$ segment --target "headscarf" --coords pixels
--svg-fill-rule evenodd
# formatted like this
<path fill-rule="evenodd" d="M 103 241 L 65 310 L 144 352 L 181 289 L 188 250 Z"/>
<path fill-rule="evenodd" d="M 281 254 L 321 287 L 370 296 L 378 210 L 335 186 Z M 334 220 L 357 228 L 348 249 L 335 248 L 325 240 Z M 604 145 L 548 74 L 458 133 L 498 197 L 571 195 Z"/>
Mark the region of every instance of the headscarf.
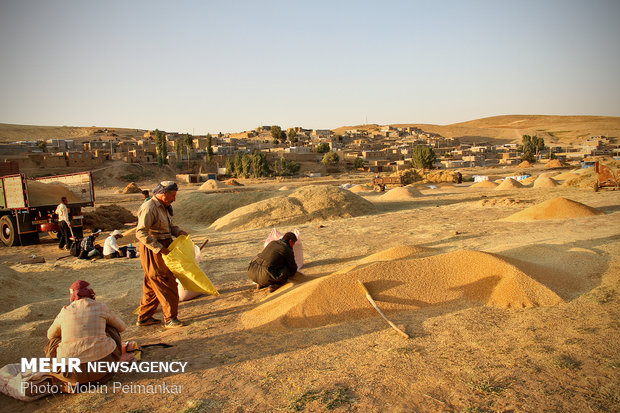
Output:
<path fill-rule="evenodd" d="M 73 283 L 70 288 L 71 298 L 71 302 L 77 301 L 82 298 L 88 298 L 95 299 L 95 292 L 91 288 L 87 288 L 91 285 L 86 281 L 80 280 Z"/>
<path fill-rule="evenodd" d="M 171 191 L 178 191 L 178 185 L 173 181 L 161 181 L 152 191 L 152 192 L 154 196 L 158 194 L 164 194 Z M 167 205 L 166 208 L 171 217 L 172 215 L 173 217 L 173 210 L 171 205 Z"/>
<path fill-rule="evenodd" d="M 173 181 L 161 181 L 152 191 L 153 195 L 159 194 L 163 194 L 172 191 L 178 191 L 178 187 L 176 183 Z"/>

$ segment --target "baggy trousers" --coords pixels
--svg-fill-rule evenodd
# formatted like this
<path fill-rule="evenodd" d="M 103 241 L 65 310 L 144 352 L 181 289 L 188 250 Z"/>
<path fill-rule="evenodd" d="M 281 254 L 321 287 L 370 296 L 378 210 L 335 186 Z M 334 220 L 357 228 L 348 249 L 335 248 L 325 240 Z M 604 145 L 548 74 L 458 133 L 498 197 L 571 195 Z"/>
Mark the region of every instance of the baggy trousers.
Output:
<path fill-rule="evenodd" d="M 165 323 L 177 317 L 179 298 L 176 278 L 166 265 L 164 261 L 161 253 L 156 253 L 149 249 L 142 242 L 139 245 L 140 258 L 144 271 L 143 295 L 140 306 L 138 320 L 143 322 L 154 315 L 159 304 L 161 304 Z M 166 248 L 172 243 L 171 239 L 157 240 Z"/>
<path fill-rule="evenodd" d="M 67 222 L 63 221 L 59 221 L 59 248 L 63 248 L 64 247 L 68 250 L 71 246 L 72 242 L 70 236 L 71 238 L 71 230 Z"/>
<path fill-rule="evenodd" d="M 81 373 L 75 372 L 66 372 L 52 373 L 53 379 L 53 384 L 57 384 L 61 386 L 63 392 L 68 393 L 72 392 L 72 387 L 68 386 L 69 383 L 75 387 L 75 383 L 83 384 L 95 382 L 100 383 L 104 383 L 108 381 L 113 377 L 114 373 L 109 372 L 105 373 L 89 372 L 87 367 L 88 363 L 85 362 L 80 364 Z M 120 334 L 116 328 L 106 324 L 106 334 L 116 342 L 116 347 L 114 351 L 105 357 L 98 361 L 115 362 L 120 360 L 122 353 L 122 343 Z M 57 349 L 61 341 L 61 337 L 55 337 L 50 339 L 45 347 L 45 353 L 47 358 L 57 358 Z"/>

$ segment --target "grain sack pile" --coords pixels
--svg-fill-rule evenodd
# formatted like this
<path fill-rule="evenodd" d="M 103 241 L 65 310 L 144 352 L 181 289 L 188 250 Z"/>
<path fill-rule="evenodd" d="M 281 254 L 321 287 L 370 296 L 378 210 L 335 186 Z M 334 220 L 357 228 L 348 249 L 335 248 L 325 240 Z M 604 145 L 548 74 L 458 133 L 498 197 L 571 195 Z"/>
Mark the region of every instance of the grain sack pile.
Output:
<path fill-rule="evenodd" d="M 140 193 L 142 190 L 133 182 L 132 182 L 126 186 L 122 191 L 123 194 L 136 193 Z"/>
<path fill-rule="evenodd" d="M 481 181 L 473 184 L 472 186 L 471 184 L 471 188 L 495 188 L 498 186 L 497 183 L 487 180 L 483 181 Z"/>
<path fill-rule="evenodd" d="M 462 250 L 433 256 L 376 262 L 350 271 L 319 278 L 283 291 L 280 295 L 243 315 L 243 323 L 248 329 L 268 324 L 279 324 L 289 327 L 316 327 L 339 322 L 378 316 L 358 288 L 357 280 L 362 281 L 383 311 L 387 313 L 402 310 L 410 310 L 464 301 L 503 308 L 519 308 L 556 305 L 564 301 L 558 294 L 536 279 L 543 279 L 546 285 L 553 285 L 554 280 L 559 282 L 572 276 L 552 269 L 484 252 Z"/>
<path fill-rule="evenodd" d="M 499 190 L 505 190 L 520 189 L 524 187 L 521 183 L 516 180 L 512 178 L 506 178 L 494 189 Z"/>
<path fill-rule="evenodd" d="M 340 218 L 346 218 L 370 214 L 375 211 L 374 205 L 361 197 L 347 190 L 326 186 L 308 186 L 296 190 L 287 197 L 272 198 L 242 207 L 220 218 L 211 225 L 211 229 L 229 231 L 240 231 L 271 226 L 285 226 L 296 225 L 321 220 L 330 220 Z"/>
<path fill-rule="evenodd" d="M 586 217 L 604 214 L 604 212 L 572 200 L 564 198 L 556 198 L 528 208 L 503 219 L 505 221 L 525 221 L 575 218 Z"/>
<path fill-rule="evenodd" d="M 216 180 L 210 179 L 209 179 L 200 186 L 199 190 L 202 191 L 209 191 L 216 190 L 222 188 L 224 188 L 226 185 Z"/>
<path fill-rule="evenodd" d="M 391 189 L 384 194 L 379 197 L 378 200 L 383 201 L 408 201 L 413 200 L 422 196 L 420 191 L 413 187 L 397 187 L 392 189 Z"/>
<path fill-rule="evenodd" d="M 553 178 L 552 178 L 544 174 L 540 176 L 534 181 L 533 187 L 536 188 L 553 188 L 559 185 L 558 184 Z"/>
<path fill-rule="evenodd" d="M 30 206 L 47 206 L 60 204 L 61 197 L 66 197 L 69 204 L 83 202 L 79 197 L 63 184 L 57 183 L 43 183 L 32 180 L 28 180 L 27 183 L 29 200 Z"/>

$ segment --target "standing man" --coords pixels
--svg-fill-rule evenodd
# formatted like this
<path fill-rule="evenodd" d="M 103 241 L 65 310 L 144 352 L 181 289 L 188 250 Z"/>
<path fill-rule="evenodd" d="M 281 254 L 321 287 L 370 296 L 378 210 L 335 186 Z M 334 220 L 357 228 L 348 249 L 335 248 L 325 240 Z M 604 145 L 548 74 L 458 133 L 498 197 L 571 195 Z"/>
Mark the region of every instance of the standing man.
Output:
<path fill-rule="evenodd" d="M 61 197 L 61 203 L 57 207 L 55 211 L 58 216 L 59 232 L 59 244 L 58 248 L 63 250 L 63 247 L 68 250 L 70 249 L 72 241 L 71 240 L 71 233 L 69 215 L 68 206 L 67 208 L 68 201 L 66 197 Z"/>
<path fill-rule="evenodd" d="M 144 272 L 143 295 L 140 306 L 137 325 L 142 326 L 161 323 L 161 321 L 152 317 L 160 303 L 164 316 L 164 328 L 176 328 L 185 325 L 177 319 L 179 298 L 176 278 L 166 265 L 162 256 L 170 252 L 167 247 L 172 243 L 172 236 L 188 235 L 172 222 L 172 209 L 171 204 L 175 201 L 178 187 L 174 181 L 165 181 L 158 184 L 152 191 L 153 197 L 141 205 L 138 211 L 138 223 L 136 231 L 136 238 L 140 241 L 139 248 L 140 258 Z"/>
<path fill-rule="evenodd" d="M 292 232 L 288 232 L 279 240 L 271 241 L 250 263 L 248 269 L 248 277 L 257 284 L 259 289 L 269 286 L 270 292 L 273 292 L 286 283 L 289 277 L 293 276 L 297 271 L 297 266 L 294 255 L 293 247 L 297 239 L 296 235 Z"/>

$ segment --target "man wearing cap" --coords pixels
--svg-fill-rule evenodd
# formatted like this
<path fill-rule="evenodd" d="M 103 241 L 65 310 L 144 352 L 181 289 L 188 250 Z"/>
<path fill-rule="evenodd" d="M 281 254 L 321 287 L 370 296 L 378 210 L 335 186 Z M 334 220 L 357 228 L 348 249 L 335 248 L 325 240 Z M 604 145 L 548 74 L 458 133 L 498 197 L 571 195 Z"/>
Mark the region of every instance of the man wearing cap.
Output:
<path fill-rule="evenodd" d="M 140 241 L 139 248 L 140 258 L 144 272 L 143 294 L 140 306 L 137 325 L 142 326 L 162 323 L 153 316 L 159 304 L 161 304 L 164 317 L 164 328 L 176 328 L 185 325 L 177 319 L 179 298 L 176 279 L 165 263 L 162 256 L 169 253 L 168 247 L 172 242 L 172 237 L 188 234 L 173 223 L 172 219 L 173 213 L 171 205 L 175 200 L 178 187 L 174 181 L 165 181 L 158 184 L 152 191 L 153 197 L 141 205 L 138 211 L 138 223 L 136 231 L 136 238 Z"/>
<path fill-rule="evenodd" d="M 103 253 L 104 258 L 108 259 L 121 257 L 125 257 L 126 253 L 127 247 L 118 247 L 117 242 L 118 239 L 123 237 L 122 233 L 118 230 L 114 230 L 104 242 Z"/>
<path fill-rule="evenodd" d="M 95 245 L 95 241 L 101 232 L 101 229 L 98 229 L 89 236 L 85 237 L 81 242 L 81 250 L 79 258 L 84 259 L 89 259 L 95 257 L 100 257 L 102 253 L 101 254 L 100 247 Z"/>
<path fill-rule="evenodd" d="M 67 386 L 67 384 L 97 382 L 104 383 L 112 377 L 114 373 L 104 372 L 90 372 L 87 366 L 88 362 L 104 361 L 111 362 L 119 361 L 122 353 L 122 345 L 120 333 L 126 329 L 125 323 L 112 312 L 103 302 L 95 301 L 95 294 L 87 281 L 80 280 L 73 283 L 70 288 L 70 294 L 71 304 L 62 308 L 47 332 L 48 342 L 45 348 L 46 357 L 53 358 L 80 358 L 81 372 L 56 372 L 51 374 L 66 393 L 76 386 Z"/>

